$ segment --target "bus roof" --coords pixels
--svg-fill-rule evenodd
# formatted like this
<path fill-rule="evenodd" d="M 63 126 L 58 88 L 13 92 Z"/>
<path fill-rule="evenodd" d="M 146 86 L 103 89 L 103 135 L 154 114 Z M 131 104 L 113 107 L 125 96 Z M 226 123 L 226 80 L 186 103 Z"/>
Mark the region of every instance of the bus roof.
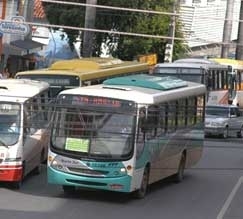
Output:
<path fill-rule="evenodd" d="M 174 61 L 174 63 L 191 63 L 206 64 L 217 64 L 217 62 L 215 62 L 215 61 L 211 59 L 199 58 L 186 58 L 182 59 L 179 59 Z"/>
<path fill-rule="evenodd" d="M 172 63 L 159 63 L 155 65 L 155 68 L 184 68 L 197 69 L 201 68 L 206 69 L 215 68 L 228 69 L 228 66 L 219 64 L 220 63 L 211 63 L 189 62 L 174 62 Z"/>
<path fill-rule="evenodd" d="M 187 86 L 180 87 L 172 89 L 167 89 L 163 90 L 159 89 L 154 89 L 152 84 L 149 89 L 141 86 L 127 85 L 108 85 L 104 84 L 89 86 L 70 89 L 62 91 L 59 95 L 89 95 L 93 96 L 113 98 L 133 101 L 139 104 L 151 104 L 155 103 L 183 98 L 195 95 L 206 94 L 206 89 L 205 85 L 186 81 Z M 149 76 L 151 78 L 149 83 L 154 83 L 152 79 L 158 80 L 156 76 Z"/>
<path fill-rule="evenodd" d="M 134 86 L 148 88 L 160 90 L 165 90 L 174 89 L 179 87 L 183 87 L 187 86 L 187 82 L 182 80 L 175 77 L 159 77 L 148 75 L 142 74 L 138 74 L 140 75 L 133 75 L 108 79 L 103 82 L 104 85 L 121 85 Z"/>
<path fill-rule="evenodd" d="M 125 62 L 119 59 L 115 58 L 103 58 L 95 57 L 91 57 L 89 58 L 76 59 L 68 60 L 63 60 L 57 61 L 51 65 L 49 69 L 52 70 L 75 70 L 77 71 L 85 69 L 88 70 L 95 70 L 108 68 L 118 66 L 124 65 Z"/>
<path fill-rule="evenodd" d="M 238 60 L 226 58 L 213 58 L 209 60 L 212 60 L 220 64 L 225 65 L 229 65 L 233 67 L 231 68 L 238 69 L 243 69 L 243 60 Z"/>
<path fill-rule="evenodd" d="M 1 79 L 0 82 L 0 101 L 6 101 L 19 102 L 21 103 L 43 91 L 49 88 L 49 84 L 45 82 L 31 80 L 25 79 Z"/>
<path fill-rule="evenodd" d="M 50 68 L 44 69 L 40 69 L 29 71 L 17 72 L 16 77 L 23 75 L 61 75 L 65 75 L 76 76 L 83 80 L 89 80 L 94 78 L 99 78 L 116 75 L 122 74 L 127 72 L 144 71 L 149 71 L 149 67 L 147 63 L 143 63 L 136 61 L 123 61 L 119 59 L 111 58 L 95 58 L 87 58 L 68 60 L 64 60 L 58 61 L 51 65 Z M 98 77 L 97 76 L 98 73 Z"/>

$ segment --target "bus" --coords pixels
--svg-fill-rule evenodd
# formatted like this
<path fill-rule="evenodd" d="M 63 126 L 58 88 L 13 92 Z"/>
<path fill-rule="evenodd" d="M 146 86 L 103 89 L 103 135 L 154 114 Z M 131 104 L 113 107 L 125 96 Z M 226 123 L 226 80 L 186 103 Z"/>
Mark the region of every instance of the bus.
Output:
<path fill-rule="evenodd" d="M 175 78 L 142 74 L 121 77 L 105 80 L 103 84 L 77 88 L 63 91 L 58 95 L 52 120 L 50 143 L 48 154 L 48 183 L 62 186 L 64 194 L 75 192 L 76 189 L 81 188 L 112 191 L 131 194 L 138 198 L 143 198 L 150 184 L 170 176 L 177 182 L 182 181 L 185 168 L 195 165 L 200 159 L 203 151 L 206 86 L 198 83 L 189 82 Z"/>
<path fill-rule="evenodd" d="M 47 110 L 49 98 L 49 84 L 45 82 L 35 81 L 24 79 L 2 79 L 0 82 L 0 182 L 10 182 L 14 187 L 18 188 L 20 187 L 25 176 L 32 171 L 39 173 L 41 169 L 41 163 L 47 160 L 48 145 L 49 137 Z"/>
<path fill-rule="evenodd" d="M 185 80 L 188 80 L 194 82 L 201 83 L 206 85 L 208 91 L 207 96 L 207 102 L 210 104 L 219 104 L 217 103 L 225 104 L 232 103 L 236 99 L 235 86 L 235 77 L 232 71 L 231 66 L 226 65 L 222 65 L 211 60 L 196 58 L 188 58 L 184 59 L 179 59 L 171 63 L 158 63 L 154 69 L 153 74 L 157 76 L 175 76 Z"/>
<path fill-rule="evenodd" d="M 236 98 L 235 98 L 233 103 L 234 105 L 238 105 L 241 108 L 243 108 L 243 60 L 238 60 L 226 58 L 212 58 L 214 59 L 210 59 L 220 64 L 225 65 L 231 66 L 232 70 L 232 74 L 235 75 L 235 84 Z"/>
<path fill-rule="evenodd" d="M 45 81 L 50 84 L 50 92 L 51 97 L 55 97 L 60 91 L 77 87 L 82 86 L 92 85 L 102 83 L 106 79 L 116 76 L 128 75 L 142 73 L 149 73 L 149 67 L 147 63 L 143 63 L 136 61 L 123 61 L 119 59 L 115 58 L 105 58 L 93 57 L 91 58 L 87 58 L 67 60 L 61 60 L 54 63 L 47 69 L 41 69 L 28 71 L 18 72 L 15 77 L 20 78 L 38 80 Z"/>

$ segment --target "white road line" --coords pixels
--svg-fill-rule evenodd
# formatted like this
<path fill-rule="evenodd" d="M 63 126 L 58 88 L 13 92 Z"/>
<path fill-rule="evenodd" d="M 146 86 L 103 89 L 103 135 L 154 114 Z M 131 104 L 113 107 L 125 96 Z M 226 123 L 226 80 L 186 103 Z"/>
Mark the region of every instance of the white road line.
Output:
<path fill-rule="evenodd" d="M 243 182 L 243 176 L 241 176 L 238 181 L 237 183 L 231 192 L 229 196 L 224 204 L 217 217 L 217 219 L 223 219 L 223 218 L 231 203 L 233 199 L 237 192 L 237 191 L 240 187 Z"/>

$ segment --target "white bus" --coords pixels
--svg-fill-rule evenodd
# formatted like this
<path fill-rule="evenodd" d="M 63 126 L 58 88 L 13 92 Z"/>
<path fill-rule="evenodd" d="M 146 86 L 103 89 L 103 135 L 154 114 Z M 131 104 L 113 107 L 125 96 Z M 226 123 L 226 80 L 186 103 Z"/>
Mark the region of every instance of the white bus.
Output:
<path fill-rule="evenodd" d="M 40 171 L 41 163 L 47 159 L 48 143 L 49 138 L 48 131 L 48 127 L 47 109 L 49 98 L 48 94 L 49 88 L 49 84 L 45 82 L 26 80 L 28 79 L 4 79 L 0 81 L 0 181 L 10 182 L 17 188 L 19 188 L 25 176 L 33 170 L 37 173 Z"/>
<path fill-rule="evenodd" d="M 232 67 L 229 65 L 222 65 L 212 60 L 203 59 L 195 58 L 188 58 L 186 59 L 179 59 L 171 63 L 158 63 L 154 69 L 153 74 L 157 76 L 174 76 L 186 80 L 190 81 L 204 84 L 207 88 L 208 92 L 207 97 L 208 95 L 207 102 L 210 104 L 226 104 L 235 102 L 236 96 L 236 91 L 235 82 L 236 84 L 235 74 L 232 74 Z"/>
<path fill-rule="evenodd" d="M 204 116 L 206 87 L 199 83 L 187 82 L 176 78 L 166 77 L 158 77 L 142 74 L 138 75 L 120 77 L 107 80 L 102 84 L 63 91 L 59 94 L 53 115 L 51 139 L 48 155 L 48 183 L 62 185 L 65 193 L 73 192 L 77 187 L 115 191 L 134 194 L 139 198 L 144 198 L 148 185 L 169 176 L 173 176 L 176 182 L 182 181 L 184 169 L 196 164 L 199 160 L 202 153 L 204 137 Z"/>

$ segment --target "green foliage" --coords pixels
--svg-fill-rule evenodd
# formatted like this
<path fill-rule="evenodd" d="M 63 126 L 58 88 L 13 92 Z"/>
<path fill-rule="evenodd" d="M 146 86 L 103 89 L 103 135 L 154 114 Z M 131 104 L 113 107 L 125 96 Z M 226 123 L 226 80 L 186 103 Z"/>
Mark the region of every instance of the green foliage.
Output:
<path fill-rule="evenodd" d="M 138 12 L 105 9 L 101 8 L 97 8 L 96 13 L 96 29 L 105 30 L 111 30 L 126 33 L 124 32 L 159 36 L 168 36 L 171 19 L 170 15 L 153 14 Z M 102 33 L 96 32 L 93 44 L 93 56 L 99 56 L 101 53 L 101 44 L 105 43 L 109 48 L 110 53 L 115 57 L 118 57 L 125 60 L 131 60 L 142 54 L 157 53 L 160 62 L 162 62 L 164 58 L 164 52 L 167 41 L 166 39 L 161 39 L 154 37 L 131 36 L 120 34 L 121 35 L 106 33 Z M 47 18 L 51 24 L 79 27 L 84 27 L 85 17 L 85 7 L 59 4 L 53 3 L 44 3 L 47 16 Z M 104 0 L 98 0 L 96 4 L 125 8 L 131 8 L 145 10 L 167 12 L 173 12 L 173 4 L 174 0 L 163 0 L 165 1 L 157 0 L 135 0 L 131 1 L 117 0 L 110 1 Z M 180 40 L 175 41 L 174 54 L 175 57 L 180 57 L 187 50 Z M 79 31 L 69 30 L 65 30 L 69 36 L 70 44 L 75 41 L 76 37 L 80 34 Z M 180 25 L 178 22 L 175 35 L 178 37 L 183 37 L 183 36 L 180 30 Z M 74 2 L 84 3 L 87 1 L 73 0 L 71 1 Z"/>

